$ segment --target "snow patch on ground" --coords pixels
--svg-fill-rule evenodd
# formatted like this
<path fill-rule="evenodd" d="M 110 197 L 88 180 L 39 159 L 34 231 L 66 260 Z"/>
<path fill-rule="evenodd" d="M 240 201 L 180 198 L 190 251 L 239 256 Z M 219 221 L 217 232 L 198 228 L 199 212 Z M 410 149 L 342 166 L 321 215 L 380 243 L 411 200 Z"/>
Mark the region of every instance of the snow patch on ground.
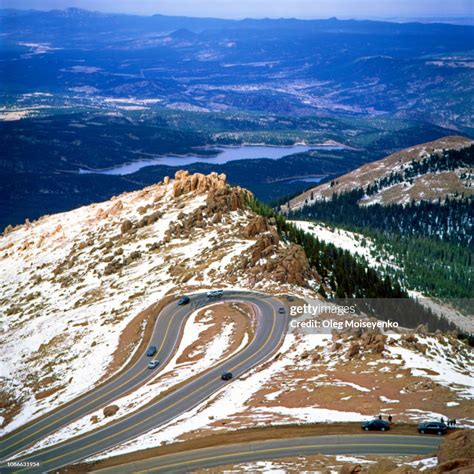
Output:
<path fill-rule="evenodd" d="M 446 345 L 441 344 L 439 340 L 434 337 L 425 336 L 422 343 L 428 344 L 429 350 L 424 354 L 406 348 L 397 346 L 388 346 L 387 349 L 392 357 L 399 357 L 403 362 L 405 367 L 411 369 L 412 375 L 430 378 L 440 384 L 448 387 L 452 390 L 457 392 L 460 397 L 469 398 L 474 398 L 474 354 L 471 350 L 467 355 L 471 361 L 470 365 L 465 366 L 451 356 L 447 349 Z M 429 369 L 428 372 L 422 369 Z"/>
<path fill-rule="evenodd" d="M 424 471 L 430 468 L 432 468 L 436 467 L 438 463 L 437 458 L 438 457 L 429 457 L 431 458 L 427 458 L 407 463 L 406 464 L 406 465 L 411 466 L 419 470 L 420 471 Z"/>

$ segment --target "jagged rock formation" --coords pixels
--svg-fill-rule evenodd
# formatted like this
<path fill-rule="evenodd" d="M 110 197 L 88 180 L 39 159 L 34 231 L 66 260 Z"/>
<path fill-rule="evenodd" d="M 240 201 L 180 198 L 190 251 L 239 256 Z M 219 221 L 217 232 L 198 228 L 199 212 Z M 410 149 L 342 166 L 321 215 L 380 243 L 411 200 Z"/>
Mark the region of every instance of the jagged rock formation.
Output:
<path fill-rule="evenodd" d="M 250 192 L 239 187 L 232 187 L 227 184 L 225 174 L 218 174 L 213 172 L 208 175 L 198 173 L 190 175 L 188 171 L 181 170 L 176 172 L 173 187 L 173 196 L 176 198 L 186 194 L 192 193 L 199 194 L 207 193 L 207 198 L 206 202 L 208 210 L 212 212 L 233 211 L 243 208 L 245 196 L 251 197 Z"/>

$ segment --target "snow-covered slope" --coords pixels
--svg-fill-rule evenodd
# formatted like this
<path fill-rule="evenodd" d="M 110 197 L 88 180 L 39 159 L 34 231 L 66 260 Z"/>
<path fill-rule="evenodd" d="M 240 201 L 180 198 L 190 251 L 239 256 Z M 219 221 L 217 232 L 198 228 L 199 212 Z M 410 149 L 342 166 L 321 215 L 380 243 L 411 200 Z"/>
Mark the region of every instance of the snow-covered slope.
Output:
<path fill-rule="evenodd" d="M 387 266 L 396 267 L 395 257 L 387 254 L 381 254 L 380 250 L 376 248 L 374 242 L 368 237 L 361 234 L 334 227 L 329 226 L 322 223 L 318 223 L 307 221 L 290 221 L 293 225 L 320 240 L 332 244 L 341 249 L 346 250 L 352 254 L 360 257 L 370 266 L 374 268 Z"/>
<path fill-rule="evenodd" d="M 277 281 L 279 291 L 295 291 L 314 277 L 300 248 L 281 243 L 275 230 L 267 221 L 248 210 L 244 204 L 246 191 L 228 186 L 223 175 L 189 175 L 185 172 L 178 172 L 175 180 L 164 179 L 164 183 L 116 197 L 109 201 L 42 218 L 7 231 L 0 239 L 0 401 L 3 431 L 12 429 L 93 387 L 102 378 L 120 369 L 131 355 L 153 313 L 152 309 L 167 294 L 201 290 L 215 285 L 273 290 Z M 296 265 L 287 266 L 296 254 L 299 258 Z"/>

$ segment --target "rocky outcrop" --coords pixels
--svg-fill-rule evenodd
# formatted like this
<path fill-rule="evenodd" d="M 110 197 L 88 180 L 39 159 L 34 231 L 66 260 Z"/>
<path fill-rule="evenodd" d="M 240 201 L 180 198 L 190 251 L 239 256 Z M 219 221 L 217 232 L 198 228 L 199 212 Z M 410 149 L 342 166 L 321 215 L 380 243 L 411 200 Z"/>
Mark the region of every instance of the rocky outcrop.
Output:
<path fill-rule="evenodd" d="M 279 283 L 297 284 L 304 286 L 308 279 L 317 279 L 318 277 L 311 269 L 305 253 L 301 246 L 294 244 L 286 245 L 288 246 L 279 245 L 279 236 L 273 228 L 272 230 L 258 236 L 256 244 L 250 248 L 250 257 L 244 255 L 240 261 L 240 270 L 247 270 L 255 276 L 255 281 L 263 279 L 272 280 Z"/>
<path fill-rule="evenodd" d="M 175 173 L 175 180 L 173 184 L 173 196 L 176 198 L 189 193 L 202 194 L 207 193 L 207 198 L 206 203 L 207 207 L 212 213 L 216 213 L 220 211 L 234 211 L 238 209 L 243 209 L 246 196 L 251 198 L 252 194 L 248 191 L 236 186 L 232 187 L 227 184 L 227 179 L 225 174 L 218 174 L 214 172 L 207 175 L 198 173 L 190 175 L 188 171 L 181 170 Z"/>
<path fill-rule="evenodd" d="M 356 329 L 354 330 L 349 330 L 341 332 L 334 332 L 332 337 L 334 344 L 338 341 L 342 340 L 344 343 L 349 345 L 347 353 L 348 359 L 357 358 L 365 352 L 376 353 L 381 353 L 384 351 L 387 338 L 384 334 L 376 331 L 368 330 L 364 331 L 360 329 Z"/>
<path fill-rule="evenodd" d="M 262 216 L 255 216 L 242 231 L 242 236 L 249 239 L 254 237 L 265 232 L 269 231 L 274 228 L 271 228 L 267 219 Z"/>
<path fill-rule="evenodd" d="M 173 196 L 176 198 L 191 192 L 198 194 L 208 193 L 210 191 L 224 190 L 231 187 L 226 183 L 226 174 L 218 174 L 214 172 L 207 175 L 197 173 L 190 175 L 188 171 L 182 170 L 176 172 L 173 184 Z"/>
<path fill-rule="evenodd" d="M 429 379 L 424 379 L 422 380 L 416 381 L 409 384 L 404 387 L 404 390 L 408 392 L 413 392 L 415 393 L 420 392 L 431 391 L 435 389 L 435 388 L 439 386 L 437 383 Z"/>
<path fill-rule="evenodd" d="M 386 336 L 381 333 L 370 331 L 368 331 L 363 333 L 360 339 L 361 346 L 363 347 L 365 351 L 370 351 L 375 353 L 379 353 L 383 352 L 385 346 Z"/>

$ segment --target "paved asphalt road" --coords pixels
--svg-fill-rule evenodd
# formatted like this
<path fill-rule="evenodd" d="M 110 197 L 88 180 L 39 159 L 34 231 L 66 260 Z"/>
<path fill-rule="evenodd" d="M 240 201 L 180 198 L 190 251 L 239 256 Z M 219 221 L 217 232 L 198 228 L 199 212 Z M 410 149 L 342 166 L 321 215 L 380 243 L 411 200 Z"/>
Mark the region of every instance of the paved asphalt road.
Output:
<path fill-rule="evenodd" d="M 206 399 L 229 382 L 221 381 L 220 376 L 223 371 L 230 371 L 237 377 L 268 358 L 275 352 L 286 330 L 288 320 L 287 315 L 277 313 L 282 304 L 275 298 L 254 293 L 234 292 L 227 292 L 220 301 L 235 299 L 254 304 L 259 314 L 255 336 L 248 346 L 238 353 L 190 382 L 180 387 L 155 403 L 109 426 L 94 432 L 15 460 L 34 464 L 32 467 L 18 468 L 14 472 L 46 472 L 68 465 L 148 432 L 186 412 Z M 19 451 L 74 420 L 106 406 L 134 387 L 142 384 L 157 372 L 146 368 L 149 358 L 142 356 L 136 364 L 122 375 L 111 382 L 29 426 L 0 440 L 0 459 L 6 460 L 11 454 Z M 205 295 L 192 295 L 192 304 L 180 307 L 174 302 L 164 308 L 158 317 L 151 344 L 160 348 L 156 357 L 163 363 L 169 360 L 177 344 L 184 321 L 192 311 L 209 303 Z M 0 462 L 0 472 L 4 472 L 5 462 Z"/>
<path fill-rule="evenodd" d="M 440 437 L 430 436 L 404 436 L 385 434 L 372 435 L 367 433 L 359 435 L 335 436 L 324 436 L 270 440 L 201 449 L 157 457 L 105 469 L 101 469 L 93 472 L 107 474 L 150 473 L 176 473 L 191 472 L 195 470 L 240 463 L 299 456 L 306 456 L 318 454 L 335 455 L 428 455 L 435 453 L 440 442 Z"/>

